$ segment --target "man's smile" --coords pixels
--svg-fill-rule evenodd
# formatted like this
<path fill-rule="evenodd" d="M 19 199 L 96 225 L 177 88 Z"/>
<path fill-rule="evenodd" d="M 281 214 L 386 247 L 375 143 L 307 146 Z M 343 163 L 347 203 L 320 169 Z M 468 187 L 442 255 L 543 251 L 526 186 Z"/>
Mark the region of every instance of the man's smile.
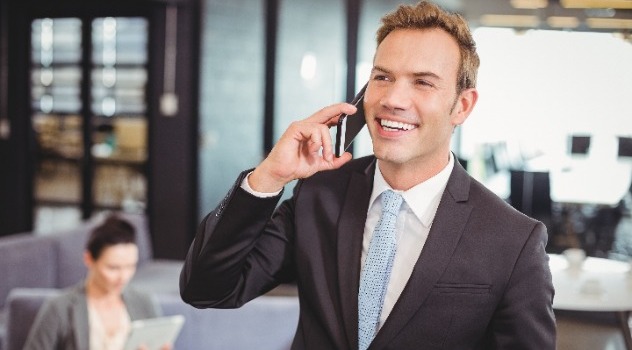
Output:
<path fill-rule="evenodd" d="M 389 131 L 393 132 L 398 131 L 409 131 L 414 129 L 418 127 L 418 125 L 401 122 L 385 119 L 378 119 L 379 124 L 385 131 Z"/>

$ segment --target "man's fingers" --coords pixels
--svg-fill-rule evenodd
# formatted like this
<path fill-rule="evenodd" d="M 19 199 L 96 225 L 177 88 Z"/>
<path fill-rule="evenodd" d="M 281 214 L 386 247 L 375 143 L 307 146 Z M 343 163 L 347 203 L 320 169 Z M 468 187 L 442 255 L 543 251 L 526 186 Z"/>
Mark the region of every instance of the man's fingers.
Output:
<path fill-rule="evenodd" d="M 344 152 L 340 157 L 334 157 L 333 161 L 333 165 L 334 169 L 336 169 L 340 167 L 352 159 L 352 154 L 348 152 Z"/>
<path fill-rule="evenodd" d="M 320 129 L 323 135 L 322 153 L 325 160 L 330 162 L 334 160 L 334 155 L 333 144 L 331 136 L 328 127 L 324 127 Z"/>
<path fill-rule="evenodd" d="M 307 143 L 309 153 L 317 153 L 322 151 L 322 155 L 326 160 L 331 161 L 332 159 L 332 142 L 328 127 L 324 125 L 318 124 L 311 124 L 312 127 L 305 133 L 303 133 L 303 137 L 308 140 Z"/>
<path fill-rule="evenodd" d="M 312 122 L 315 122 L 321 124 L 325 124 L 329 126 L 333 125 L 336 122 L 331 120 L 335 118 L 337 119 L 342 114 L 354 114 L 357 110 L 357 108 L 351 104 L 347 103 L 340 103 L 332 105 L 323 108 L 305 120 Z"/>

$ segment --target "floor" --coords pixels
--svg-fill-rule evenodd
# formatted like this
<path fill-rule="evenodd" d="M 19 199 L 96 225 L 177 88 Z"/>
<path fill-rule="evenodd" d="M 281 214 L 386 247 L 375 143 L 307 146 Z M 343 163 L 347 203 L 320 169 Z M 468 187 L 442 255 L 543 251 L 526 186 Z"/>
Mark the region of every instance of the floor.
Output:
<path fill-rule="evenodd" d="M 615 315 L 611 313 L 596 313 L 566 312 L 556 311 L 557 327 L 557 350 L 625 350 L 625 346 L 621 330 L 617 326 Z"/>

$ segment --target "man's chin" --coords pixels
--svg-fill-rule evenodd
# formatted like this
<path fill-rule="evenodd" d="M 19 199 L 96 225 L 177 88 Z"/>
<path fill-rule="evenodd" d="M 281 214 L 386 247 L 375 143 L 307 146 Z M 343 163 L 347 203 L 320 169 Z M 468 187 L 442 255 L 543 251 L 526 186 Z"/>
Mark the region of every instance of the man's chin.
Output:
<path fill-rule="evenodd" d="M 390 149 L 387 147 L 374 147 L 373 151 L 376 158 L 383 162 L 390 163 L 388 164 L 398 165 L 406 163 L 407 159 L 401 152 L 394 149 Z"/>

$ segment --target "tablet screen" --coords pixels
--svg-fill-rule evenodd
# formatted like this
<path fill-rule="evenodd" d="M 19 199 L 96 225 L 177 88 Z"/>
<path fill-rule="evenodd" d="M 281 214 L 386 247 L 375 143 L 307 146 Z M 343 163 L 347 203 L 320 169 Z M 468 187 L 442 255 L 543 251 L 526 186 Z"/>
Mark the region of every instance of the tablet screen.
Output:
<path fill-rule="evenodd" d="M 149 350 L 159 350 L 164 344 L 171 344 L 173 345 L 184 323 L 184 316 L 180 315 L 166 316 L 132 321 L 130 333 L 125 345 L 124 350 L 136 350 L 142 345 L 146 346 Z"/>

